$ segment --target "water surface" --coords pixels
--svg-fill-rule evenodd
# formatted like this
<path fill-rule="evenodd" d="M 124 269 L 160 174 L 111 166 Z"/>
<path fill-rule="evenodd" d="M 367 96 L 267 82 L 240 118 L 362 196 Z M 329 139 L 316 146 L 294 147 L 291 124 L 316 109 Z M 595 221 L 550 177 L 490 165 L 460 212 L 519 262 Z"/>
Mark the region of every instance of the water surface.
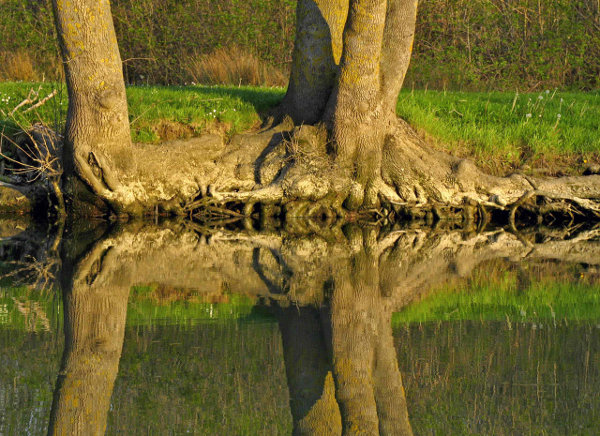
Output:
<path fill-rule="evenodd" d="M 0 246 L 3 278 L 0 301 L 0 434 L 285 434 L 305 432 L 309 434 L 492 434 L 596 434 L 599 415 L 600 304 L 599 241 L 595 232 L 540 238 L 541 229 L 529 235 L 514 235 L 501 229 L 474 234 L 426 229 L 377 229 L 356 227 L 315 232 L 214 231 L 210 235 L 177 223 L 157 227 L 136 223 L 125 227 L 70 229 L 65 236 L 34 228 L 2 239 Z"/>

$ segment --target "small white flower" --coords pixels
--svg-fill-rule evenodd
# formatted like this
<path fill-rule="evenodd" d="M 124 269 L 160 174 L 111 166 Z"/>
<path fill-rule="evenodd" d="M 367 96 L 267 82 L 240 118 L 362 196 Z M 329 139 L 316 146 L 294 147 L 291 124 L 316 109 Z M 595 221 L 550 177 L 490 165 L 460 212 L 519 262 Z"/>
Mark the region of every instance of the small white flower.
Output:
<path fill-rule="evenodd" d="M 526 115 L 527 120 L 528 119 L 532 117 L 532 115 L 533 114 L 529 113 L 527 114 Z"/>
<path fill-rule="evenodd" d="M 541 95 L 537 98 L 540 100 L 543 100 L 544 97 Z"/>
<path fill-rule="evenodd" d="M 560 100 L 560 103 L 563 103 L 564 101 L 564 100 L 562 97 Z"/>
<path fill-rule="evenodd" d="M 557 118 L 559 119 L 563 116 L 560 114 L 561 113 L 557 114 Z"/>
<path fill-rule="evenodd" d="M 551 91 L 547 90 L 544 92 L 548 95 L 550 92 Z"/>

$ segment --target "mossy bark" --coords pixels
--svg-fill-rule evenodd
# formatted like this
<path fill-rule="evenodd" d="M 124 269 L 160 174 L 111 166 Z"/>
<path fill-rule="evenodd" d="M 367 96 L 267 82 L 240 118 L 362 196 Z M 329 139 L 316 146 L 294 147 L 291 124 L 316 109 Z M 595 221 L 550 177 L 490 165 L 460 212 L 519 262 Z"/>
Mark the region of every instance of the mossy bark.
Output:
<path fill-rule="evenodd" d="M 98 194 L 110 200 L 111 194 L 120 188 L 120 181 L 115 174 L 115 167 L 122 167 L 128 163 L 131 143 L 127 104 L 121 59 L 118 48 L 109 0 L 52 0 L 53 8 L 67 85 L 69 101 L 63 157 L 64 175 L 69 178 L 76 174 Z"/>
<path fill-rule="evenodd" d="M 290 116 L 295 124 L 313 124 L 321 119 L 335 81 L 342 52 L 342 34 L 348 12 L 348 0 L 301 0 L 297 2 L 296 19 L 296 34 L 290 78 L 287 92 L 280 109 L 280 114 Z"/>

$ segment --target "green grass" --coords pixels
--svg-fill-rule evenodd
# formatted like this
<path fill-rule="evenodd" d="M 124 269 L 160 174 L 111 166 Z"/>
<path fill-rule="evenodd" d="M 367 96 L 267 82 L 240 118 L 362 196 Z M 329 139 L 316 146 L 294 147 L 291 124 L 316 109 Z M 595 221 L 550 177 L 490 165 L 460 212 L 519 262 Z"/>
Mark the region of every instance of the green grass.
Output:
<path fill-rule="evenodd" d="M 600 151 L 600 92 L 580 93 L 549 91 L 531 94 L 493 92 L 487 93 L 429 91 L 402 91 L 397 106 L 397 113 L 410 123 L 457 152 L 473 156 L 478 160 L 495 159 L 501 164 L 521 165 L 526 162 L 538 167 L 548 163 L 543 160 L 559 156 L 578 155 L 581 165 L 595 159 Z"/>
<path fill-rule="evenodd" d="M 157 142 L 163 139 L 172 139 L 183 136 L 198 135 L 214 127 L 229 135 L 249 129 L 260 124 L 260 113 L 277 104 L 284 94 L 284 90 L 279 88 L 229 87 L 221 86 L 193 86 L 181 87 L 133 86 L 127 88 L 129 115 L 132 131 L 132 140 L 139 142 Z M 66 89 L 63 84 L 45 83 L 40 84 L 26 83 L 0 82 L 0 128 L 8 135 L 19 129 L 18 125 L 26 127 L 35 122 L 42 122 L 60 130 L 65 119 L 68 99 Z M 18 104 L 26 99 L 31 89 L 39 93 L 40 98 L 44 98 L 56 88 L 58 95 L 36 110 L 24 113 L 31 105 L 26 105 L 12 115 L 8 116 Z M 160 122 L 171 124 L 168 138 L 160 138 Z"/>
<path fill-rule="evenodd" d="M 160 139 L 154 127 L 161 121 L 177 122 L 190 127 L 196 135 L 212 127 L 222 126 L 226 134 L 234 134 L 251 128 L 260 124 L 260 113 L 277 104 L 283 94 L 283 90 L 276 88 L 267 88 L 208 86 L 167 87 L 150 86 L 152 87 L 129 87 L 127 91 L 133 140 L 141 142 L 155 142 Z"/>
<path fill-rule="evenodd" d="M 535 167 L 552 165 L 553 161 L 564 167 L 598 161 L 600 150 L 600 92 L 581 93 L 550 91 L 532 94 L 517 94 L 509 92 L 482 93 L 405 90 L 400 96 L 396 112 L 414 126 L 437 140 L 437 142 L 459 154 L 473 157 L 479 162 L 494 167 L 519 167 L 525 164 Z M 260 123 L 260 114 L 277 104 L 285 94 L 282 88 L 211 86 L 164 87 L 156 86 L 132 86 L 127 89 L 133 140 L 140 142 L 155 142 L 176 137 L 189 136 L 216 129 L 229 135 L 255 127 Z M 59 128 L 66 115 L 67 98 L 64 86 L 48 83 L 41 84 L 0 82 L 0 127 L 10 134 L 16 123 L 26 126 L 35 121 L 41 121 Z M 25 106 L 11 117 L 6 116 L 31 90 L 41 86 L 40 97 L 46 96 L 54 89 L 58 89 L 59 94 L 37 110 L 24 114 Z"/>

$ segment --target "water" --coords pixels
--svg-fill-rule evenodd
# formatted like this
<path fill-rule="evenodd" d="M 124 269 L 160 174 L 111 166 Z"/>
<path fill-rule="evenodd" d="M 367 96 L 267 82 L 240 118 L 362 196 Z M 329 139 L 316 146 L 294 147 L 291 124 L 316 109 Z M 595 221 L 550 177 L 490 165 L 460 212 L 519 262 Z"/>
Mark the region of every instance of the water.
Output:
<path fill-rule="evenodd" d="M 433 435 L 598 434 L 600 375 L 600 275 L 598 271 L 600 241 L 593 231 L 558 236 L 539 229 L 517 237 L 500 229 L 474 234 L 426 229 L 380 229 L 352 227 L 331 231 L 262 232 L 221 230 L 210 235 L 172 222 L 159 227 L 137 224 L 114 228 L 69 228 L 65 235 L 34 227 L 0 241 L 3 278 L 0 305 L 0 434 L 226 434 L 239 435 L 287 434 L 303 430 L 309 434 L 370 433 Z"/>

